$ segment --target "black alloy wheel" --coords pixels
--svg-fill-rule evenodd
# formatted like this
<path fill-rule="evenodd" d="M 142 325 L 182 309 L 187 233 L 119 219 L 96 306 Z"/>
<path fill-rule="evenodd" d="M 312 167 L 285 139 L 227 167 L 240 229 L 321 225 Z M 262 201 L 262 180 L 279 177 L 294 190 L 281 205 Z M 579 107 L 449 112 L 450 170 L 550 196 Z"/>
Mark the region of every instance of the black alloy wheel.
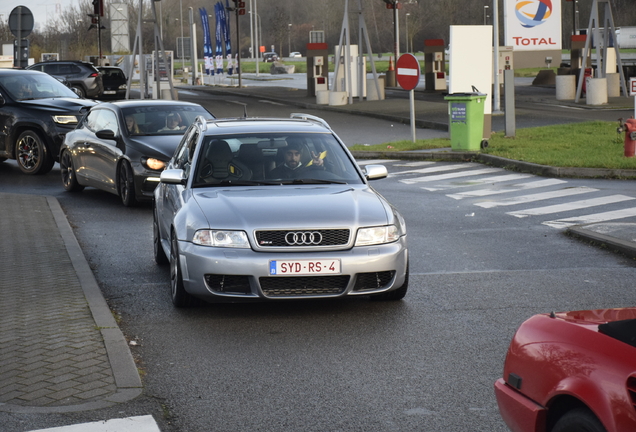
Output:
<path fill-rule="evenodd" d="M 118 173 L 118 193 L 124 206 L 129 207 L 134 207 L 137 203 L 135 192 L 134 177 L 132 169 L 128 161 L 124 160 L 119 166 Z"/>
<path fill-rule="evenodd" d="M 48 173 L 52 168 L 55 162 L 52 156 L 48 150 L 44 142 L 38 133 L 31 130 L 27 130 L 18 137 L 15 148 L 15 154 L 19 169 L 26 174 L 35 175 Z"/>
<path fill-rule="evenodd" d="M 60 167 L 62 182 L 65 189 L 70 192 L 76 192 L 84 190 L 84 186 L 79 184 L 77 180 L 76 174 L 74 169 L 72 157 L 71 153 L 67 150 L 64 150 L 60 158 Z"/>

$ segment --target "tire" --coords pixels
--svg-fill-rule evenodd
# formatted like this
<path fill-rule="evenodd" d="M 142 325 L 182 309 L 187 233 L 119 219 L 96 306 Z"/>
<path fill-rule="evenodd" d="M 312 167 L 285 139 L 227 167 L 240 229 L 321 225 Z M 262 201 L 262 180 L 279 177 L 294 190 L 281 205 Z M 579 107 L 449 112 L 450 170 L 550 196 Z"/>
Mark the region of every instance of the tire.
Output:
<path fill-rule="evenodd" d="M 409 267 L 407 263 L 404 283 L 401 287 L 392 291 L 374 295 L 371 296 L 371 300 L 376 301 L 395 301 L 402 300 L 405 296 L 408 290 L 409 280 Z"/>
<path fill-rule="evenodd" d="M 39 175 L 48 173 L 54 165 L 55 161 L 49 150 L 38 133 L 32 130 L 28 130 L 19 135 L 15 145 L 15 155 L 19 168 L 23 173 L 31 175 Z"/>
<path fill-rule="evenodd" d="M 63 185 L 66 191 L 73 192 L 78 192 L 83 190 L 84 186 L 79 184 L 77 180 L 76 174 L 74 170 L 72 156 L 69 151 L 65 150 L 62 154 L 59 161 L 60 166 L 61 176 Z"/>
<path fill-rule="evenodd" d="M 134 178 L 133 172 L 131 166 L 127 161 L 123 161 L 119 167 L 117 176 L 118 182 L 117 180 L 118 193 L 122 201 L 122 204 L 127 207 L 134 207 L 137 203 L 135 191 Z"/>
<path fill-rule="evenodd" d="M 71 86 L 71 89 L 76 92 L 76 94 L 82 98 L 86 98 L 86 93 L 82 87 L 78 85 L 75 85 Z"/>
<path fill-rule="evenodd" d="M 161 240 L 157 218 L 156 207 L 153 211 L 153 239 L 154 259 L 156 263 L 161 266 L 165 266 L 169 261 L 161 245 Z"/>
<path fill-rule="evenodd" d="M 606 432 L 606 430 L 597 417 L 587 408 L 582 407 L 570 410 L 560 417 L 550 432 Z"/>
<path fill-rule="evenodd" d="M 178 242 L 174 231 L 171 236 L 170 272 L 171 282 L 171 296 L 173 305 L 178 308 L 191 307 L 194 303 L 194 298 L 185 291 L 180 267 L 178 247 Z"/>

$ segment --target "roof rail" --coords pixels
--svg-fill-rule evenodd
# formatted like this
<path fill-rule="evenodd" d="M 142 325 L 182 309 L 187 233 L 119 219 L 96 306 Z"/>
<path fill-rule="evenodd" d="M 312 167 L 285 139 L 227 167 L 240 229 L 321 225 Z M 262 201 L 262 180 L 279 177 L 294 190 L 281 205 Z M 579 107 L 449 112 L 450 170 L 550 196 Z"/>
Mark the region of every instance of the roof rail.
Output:
<path fill-rule="evenodd" d="M 299 119 L 312 121 L 316 123 L 320 124 L 330 130 L 332 130 L 328 123 L 323 119 L 319 117 L 313 115 L 302 113 L 292 113 L 289 118 L 295 119 Z"/>
<path fill-rule="evenodd" d="M 199 124 L 202 131 L 206 131 L 207 129 L 207 119 L 202 115 L 200 115 L 195 118 L 195 122 Z"/>

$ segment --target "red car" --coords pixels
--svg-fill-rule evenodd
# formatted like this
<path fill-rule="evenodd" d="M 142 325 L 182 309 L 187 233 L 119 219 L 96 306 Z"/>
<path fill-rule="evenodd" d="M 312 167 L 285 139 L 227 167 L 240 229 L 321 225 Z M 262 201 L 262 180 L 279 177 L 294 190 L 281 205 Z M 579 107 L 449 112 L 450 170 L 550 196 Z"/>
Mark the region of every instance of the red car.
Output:
<path fill-rule="evenodd" d="M 505 362 L 503 377 L 495 382 L 495 392 L 501 416 L 513 432 L 636 432 L 636 308 L 624 308 L 535 315 L 523 323 L 515 334 L 509 348 Z"/>

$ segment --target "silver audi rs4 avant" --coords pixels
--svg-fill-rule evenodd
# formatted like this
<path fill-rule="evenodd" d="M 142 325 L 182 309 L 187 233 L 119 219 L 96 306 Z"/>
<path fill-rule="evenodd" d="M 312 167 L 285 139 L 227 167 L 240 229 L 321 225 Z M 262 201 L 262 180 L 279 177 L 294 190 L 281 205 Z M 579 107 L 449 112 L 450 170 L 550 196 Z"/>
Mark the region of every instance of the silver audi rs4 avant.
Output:
<path fill-rule="evenodd" d="M 172 302 L 178 307 L 190 306 L 196 298 L 212 302 L 250 300 L 333 298 L 349 296 L 366 296 L 380 300 L 401 300 L 408 290 L 408 254 L 405 222 L 399 212 L 369 185 L 368 181 L 387 177 L 386 167 L 379 165 L 358 166 L 344 144 L 322 119 L 304 114 L 292 114 L 290 119 L 268 119 L 250 118 L 206 120 L 201 117 L 190 126 L 160 179 L 160 185 L 155 189 L 153 211 L 154 253 L 157 264 L 170 264 Z"/>

